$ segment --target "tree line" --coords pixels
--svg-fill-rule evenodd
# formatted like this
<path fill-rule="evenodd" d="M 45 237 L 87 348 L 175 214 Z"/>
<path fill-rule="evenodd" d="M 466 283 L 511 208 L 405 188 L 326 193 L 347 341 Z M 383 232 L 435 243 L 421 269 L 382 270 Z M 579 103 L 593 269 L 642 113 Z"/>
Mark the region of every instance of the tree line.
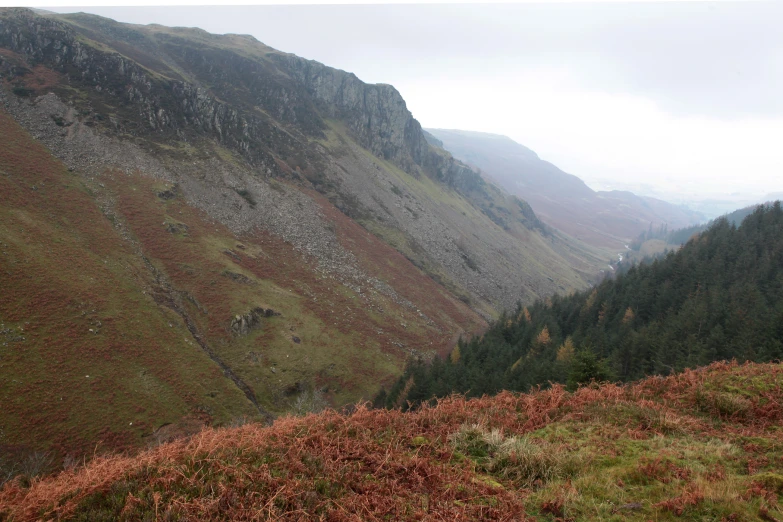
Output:
<path fill-rule="evenodd" d="M 407 408 L 428 400 L 457 392 L 472 396 L 496 393 L 501 390 L 522 391 L 559 382 L 573 388 L 593 380 L 629 381 L 655 374 L 663 375 L 720 360 L 767 362 L 783 358 L 783 212 L 779 202 L 758 207 L 738 225 L 722 217 L 679 249 L 651 262 L 637 265 L 591 289 L 569 295 L 556 295 L 502 315 L 482 336 L 460 341 L 447 359 L 410 361 L 402 377 L 388 391 L 383 389 L 374 402 L 378 406 Z"/>

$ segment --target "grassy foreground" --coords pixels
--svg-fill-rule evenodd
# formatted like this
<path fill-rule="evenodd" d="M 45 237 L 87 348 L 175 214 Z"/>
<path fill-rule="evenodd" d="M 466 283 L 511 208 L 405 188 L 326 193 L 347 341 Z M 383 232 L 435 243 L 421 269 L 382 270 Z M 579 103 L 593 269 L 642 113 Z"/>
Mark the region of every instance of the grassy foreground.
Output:
<path fill-rule="evenodd" d="M 528 394 L 507 393 L 470 400 L 455 396 L 411 413 L 360 408 L 347 416 L 331 411 L 302 418 L 286 417 L 267 428 L 252 424 L 236 428 L 207 429 L 189 439 L 169 443 L 134 456 L 100 457 L 83 466 L 40 479 L 18 478 L 0 490 L 0 520 L 256 520 L 260 519 L 323 520 L 678 520 L 773 521 L 783 518 L 778 502 L 783 489 L 781 469 L 783 454 L 783 367 L 779 364 L 717 364 L 665 378 L 655 377 L 627 386 L 605 385 L 582 388 L 572 394 L 559 387 Z"/>

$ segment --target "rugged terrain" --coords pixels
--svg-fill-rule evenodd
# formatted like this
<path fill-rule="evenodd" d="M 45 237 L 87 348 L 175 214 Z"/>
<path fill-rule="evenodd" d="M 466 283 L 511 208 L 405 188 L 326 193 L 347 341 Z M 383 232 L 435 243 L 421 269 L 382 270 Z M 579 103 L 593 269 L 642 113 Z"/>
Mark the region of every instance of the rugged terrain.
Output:
<path fill-rule="evenodd" d="M 390 520 L 558 520 L 645 521 L 649 520 L 774 521 L 783 517 L 778 501 L 783 491 L 781 421 L 783 417 L 783 372 L 779 364 L 743 365 L 721 363 L 665 378 L 653 377 L 628 386 L 590 385 L 570 394 L 559 386 L 529 394 L 508 393 L 470 400 L 455 396 L 413 412 L 360 409 L 348 416 L 329 411 L 303 418 L 289 417 L 266 429 L 258 425 L 206 430 L 189 439 L 167 444 L 133 457 L 108 457 L 32 482 L 22 476 L 0 490 L 0 517 L 18 522 L 41 519 L 74 520 Z"/>
<path fill-rule="evenodd" d="M 0 44 L 10 50 L 4 57 L 5 82 L 16 95 L 8 97 L 8 110 L 70 167 L 88 173 L 111 167 L 178 181 L 187 200 L 240 233 L 255 226 L 269 228 L 316 257 L 327 268 L 352 278 L 350 260 L 318 226 L 319 218 L 302 211 L 302 222 L 268 214 L 269 196 L 264 190 L 271 179 L 287 179 L 321 194 L 338 209 L 393 246 L 488 317 L 501 308 L 554 291 L 583 286 L 593 274 L 593 252 L 553 232 L 545 235 L 529 206 L 483 180 L 479 174 L 429 143 L 397 91 L 386 85 L 367 85 L 348 73 L 269 48 L 249 37 L 236 35 L 215 36 L 196 29 L 170 29 L 157 26 L 131 26 L 88 15 L 42 17 L 25 10 L 5 10 Z"/>
<path fill-rule="evenodd" d="M 459 130 L 427 129 L 434 138 L 433 143 L 440 144 L 457 158 L 479 168 L 511 193 L 527 201 L 542 221 L 592 245 L 621 249 L 649 227 L 667 224 L 670 230 L 692 226 L 704 220 L 702 215 L 654 198 L 637 196 L 627 191 L 594 191 L 576 176 L 564 172 L 554 165 L 540 159 L 536 153 L 504 136 Z"/>
<path fill-rule="evenodd" d="M 607 255 L 541 223 L 527 203 L 503 191 L 441 149 L 430 145 L 397 91 L 392 86 L 364 84 L 354 75 L 272 49 L 245 35 L 214 36 L 197 29 L 133 26 L 90 15 L 53 15 L 13 8 L 0 10 L 0 281 L 0 458 L 3 469 L 16 469 L 29 458 L 43 454 L 53 468 L 89 451 L 132 448 L 248 418 L 266 421 L 283 412 L 345 405 L 368 397 L 400 375 L 407 358 L 449 353 L 459 336 L 481 331 L 502 310 L 552 293 L 585 288 L 605 263 Z"/>

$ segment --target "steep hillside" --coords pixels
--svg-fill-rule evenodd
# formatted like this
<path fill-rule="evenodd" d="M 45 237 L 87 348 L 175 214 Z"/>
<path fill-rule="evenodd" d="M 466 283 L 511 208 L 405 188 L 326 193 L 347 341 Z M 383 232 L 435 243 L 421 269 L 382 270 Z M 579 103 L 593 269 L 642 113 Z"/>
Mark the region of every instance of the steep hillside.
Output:
<path fill-rule="evenodd" d="M 266 429 L 258 425 L 206 430 L 189 439 L 163 445 L 134 457 L 105 457 L 41 480 L 15 479 L 0 490 L 0 518 L 17 522 L 44 519 L 71 520 L 418 520 L 471 520 L 730 521 L 779 520 L 783 515 L 778 502 L 783 491 L 779 462 L 783 456 L 780 424 L 783 419 L 783 373 L 779 364 L 755 365 L 718 364 L 666 378 L 652 378 L 630 386 L 587 386 L 572 394 L 559 387 L 526 395 L 508 393 L 471 400 L 453 397 L 411 413 L 361 408 L 349 415 L 327 412 L 302 418 L 285 418 Z"/>
<path fill-rule="evenodd" d="M 131 26 L 87 14 L 40 17 L 27 10 L 7 9 L 0 13 L 0 46 L 6 48 L 0 68 L 9 91 L 8 110 L 70 167 L 89 174 L 110 167 L 173 179 L 181 184 L 184 197 L 233 229 L 297 227 L 289 223 L 269 223 L 270 218 L 235 194 L 228 201 L 220 189 L 246 191 L 264 208 L 253 185 L 265 186 L 270 179 L 289 179 L 298 187 L 317 191 L 342 212 L 391 245 L 487 318 L 521 300 L 531 300 L 558 290 L 584 288 L 604 256 L 558 234 L 542 234 L 529 206 L 486 182 L 476 172 L 426 142 L 419 123 L 412 117 L 399 93 L 389 85 L 367 85 L 353 75 L 268 48 L 251 37 L 238 35 L 214 36 L 197 29 Z M 346 264 L 330 246 L 316 244 L 302 233 L 283 235 L 330 267 Z"/>
<path fill-rule="evenodd" d="M 286 411 L 344 405 L 369 397 L 398 378 L 407 358 L 449 353 L 459 336 L 484 330 L 489 319 L 518 301 L 586 287 L 604 261 L 601 253 L 544 226 L 526 203 L 502 191 L 440 149 L 430 146 L 396 89 L 363 83 L 353 75 L 268 48 L 250 36 L 216 36 L 197 29 L 132 26 L 89 15 L 40 15 L 24 8 L 0 10 L 0 169 L 0 281 L 4 290 L 0 306 L 0 458 L 13 465 L 37 454 L 49 455 L 53 468 L 87 451 L 132 447 L 248 417 L 266 420 Z"/>
<path fill-rule="evenodd" d="M 767 362 L 783 359 L 783 210 L 779 201 L 769 207 L 759 207 L 736 228 L 724 218 L 667 257 L 637 266 L 587 291 L 565 296 L 555 296 L 500 319 L 483 335 L 461 343 L 446 361 L 412 365 L 386 398 L 389 405 L 420 401 L 457 392 L 479 395 L 504 390 L 524 390 L 556 381 L 574 386 L 594 378 L 630 380 L 653 374 L 664 374 L 720 360 Z"/>
<path fill-rule="evenodd" d="M 111 448 L 134 446 L 162 424 L 192 419 L 198 427 L 211 417 L 220 422 L 244 415 L 259 415 L 259 411 L 194 342 L 173 310 L 156 306 L 153 292 L 159 289 L 153 268 L 130 241 L 126 241 L 102 212 L 84 181 L 56 161 L 5 114 L 0 112 L 0 260 L 0 403 L 0 458 L 5 459 L 40 448 L 64 452 L 90 449 L 98 439 Z"/>
<path fill-rule="evenodd" d="M 666 223 L 671 230 L 700 223 L 701 215 L 654 198 L 640 197 L 625 191 L 593 191 L 580 179 L 539 158 L 536 153 L 504 136 L 457 130 L 428 129 L 429 133 L 457 158 L 479 168 L 508 191 L 527 201 L 542 220 L 576 238 L 597 246 L 621 248 L 651 225 L 657 226 Z"/>
<path fill-rule="evenodd" d="M 394 377 L 410 354 L 449 350 L 460 330 L 482 328 L 483 320 L 389 247 L 338 212 L 324 215 L 337 243 L 361 244 L 356 264 L 385 278 L 368 278 L 363 288 L 352 289 L 319 273 L 314 262 L 275 235 L 259 230 L 238 235 L 183 200 L 180 187 L 163 180 L 112 171 L 88 179 L 69 171 L 6 115 L 0 112 L 0 282 L 4 292 L 0 305 L 0 459 L 19 460 L 36 451 L 51 451 L 57 459 L 93 450 L 99 440 L 104 449 L 133 447 L 176 431 L 192 431 L 210 423 L 227 423 L 245 416 L 263 419 L 290 408 L 296 399 L 320 392 L 324 400 L 339 405 L 375 394 L 378 384 Z M 281 182 L 278 191 L 292 190 Z"/>

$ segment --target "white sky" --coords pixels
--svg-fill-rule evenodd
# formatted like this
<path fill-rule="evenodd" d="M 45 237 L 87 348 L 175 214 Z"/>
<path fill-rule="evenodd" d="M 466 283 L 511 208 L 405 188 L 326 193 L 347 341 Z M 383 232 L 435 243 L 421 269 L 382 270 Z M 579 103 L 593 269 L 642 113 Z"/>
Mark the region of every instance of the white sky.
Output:
<path fill-rule="evenodd" d="M 86 11 L 126 22 L 200 27 L 210 32 L 250 34 L 270 46 L 355 73 L 362 81 L 393 84 L 400 92 L 423 127 L 452 128 L 504 134 L 536 151 L 540 156 L 597 187 L 629 188 L 674 199 L 678 193 L 693 199 L 739 195 L 754 198 L 783 189 L 783 2 L 659 2 L 594 4 L 576 3 L 499 5 L 321 5 L 202 7 L 42 7 L 60 12 Z"/>

